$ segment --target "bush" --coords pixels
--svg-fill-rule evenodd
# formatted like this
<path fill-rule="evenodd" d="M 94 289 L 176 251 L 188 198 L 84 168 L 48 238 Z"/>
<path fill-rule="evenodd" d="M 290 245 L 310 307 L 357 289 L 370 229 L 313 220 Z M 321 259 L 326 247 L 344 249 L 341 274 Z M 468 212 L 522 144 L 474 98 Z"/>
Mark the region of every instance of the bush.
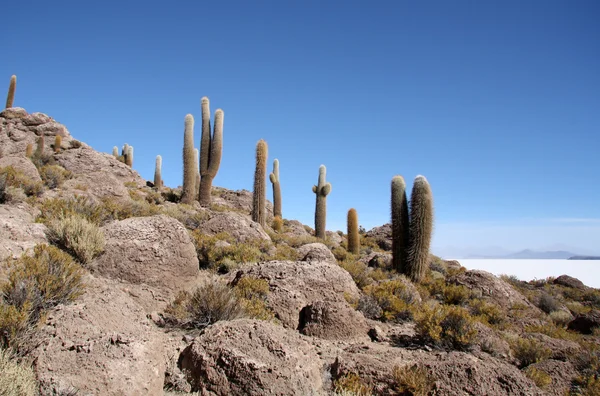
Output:
<path fill-rule="evenodd" d="M 522 368 L 548 358 L 551 356 L 551 350 L 536 340 L 531 338 L 517 338 L 517 339 L 509 341 L 510 346 L 514 356 L 519 362 L 519 367 Z"/>
<path fill-rule="evenodd" d="M 0 349 L 0 395 L 4 395 L 8 396 L 12 395 L 27 396 L 34 396 L 38 394 L 38 386 L 35 374 L 32 368 L 23 364 L 18 363 L 8 350 Z"/>
<path fill-rule="evenodd" d="M 0 203 L 4 203 L 11 202 L 12 197 L 10 192 L 10 188 L 19 188 L 23 190 L 27 196 L 39 196 L 43 193 L 44 187 L 42 183 L 31 180 L 21 172 L 10 166 L 0 168 Z"/>
<path fill-rule="evenodd" d="M 549 314 L 560 309 L 560 303 L 552 296 L 546 292 L 542 292 L 536 306 L 546 313 Z"/>
<path fill-rule="evenodd" d="M 216 270 L 222 273 L 231 269 L 232 263 L 237 264 L 241 263 L 260 262 L 267 258 L 271 245 L 269 241 L 263 240 L 250 240 L 243 243 L 237 242 L 226 233 L 220 233 L 212 236 L 204 234 L 197 230 L 191 232 L 192 240 L 195 246 L 201 268 L 206 268 Z"/>
<path fill-rule="evenodd" d="M 417 365 L 411 366 L 407 365 L 401 367 L 395 366 L 392 371 L 392 377 L 394 384 L 395 390 L 401 394 L 404 394 L 418 396 L 427 396 L 432 389 L 433 382 L 430 377 L 427 371 L 423 366 Z"/>
<path fill-rule="evenodd" d="M 471 296 L 471 291 L 463 285 L 446 285 L 443 290 L 443 294 L 444 302 L 447 304 L 459 305 L 463 305 Z"/>
<path fill-rule="evenodd" d="M 573 320 L 573 317 L 569 312 L 561 310 L 556 311 L 552 312 L 549 315 L 551 320 L 558 326 L 564 327 L 565 326 L 571 321 Z"/>
<path fill-rule="evenodd" d="M 460 350 L 468 349 L 473 343 L 478 332 L 474 325 L 474 320 L 464 308 L 456 306 L 448 306 L 436 304 L 422 304 L 418 309 L 413 311 L 415 318 L 415 329 L 417 334 L 425 341 L 437 345 Z"/>
<path fill-rule="evenodd" d="M 372 387 L 363 381 L 358 374 L 354 373 L 347 373 L 342 376 L 334 381 L 334 391 L 337 394 L 349 394 L 355 396 L 368 396 L 372 395 Z"/>
<path fill-rule="evenodd" d="M 376 301 L 378 306 L 382 308 L 382 319 L 389 321 L 398 321 L 409 320 L 412 316 L 410 306 L 420 300 L 418 293 L 412 284 L 404 277 L 400 279 L 385 281 L 367 286 L 364 291 L 366 295 L 371 297 Z"/>
<path fill-rule="evenodd" d="M 376 299 L 371 296 L 367 295 L 362 295 L 358 301 L 356 307 L 357 310 L 363 313 L 366 318 L 375 320 L 381 318 L 383 311 L 379 305 Z"/>
<path fill-rule="evenodd" d="M 492 303 L 480 299 L 476 299 L 471 301 L 469 305 L 471 309 L 471 313 L 483 323 L 493 325 L 499 325 L 505 322 L 505 314 L 502 310 L 498 304 Z"/>
<path fill-rule="evenodd" d="M 237 282 L 234 287 L 234 291 L 240 298 L 245 308 L 247 314 L 251 317 L 263 320 L 270 320 L 274 318 L 273 312 L 267 308 L 266 303 L 267 296 L 269 292 L 269 285 L 266 280 L 250 277 L 244 277 Z"/>
<path fill-rule="evenodd" d="M 339 261 L 338 264 L 349 273 L 354 281 L 358 287 L 362 289 L 364 288 L 373 282 L 373 281 L 369 276 L 368 266 L 361 262 L 351 260 L 349 261 Z"/>
<path fill-rule="evenodd" d="M 528 367 L 525 371 L 525 375 L 532 380 L 533 380 L 536 385 L 537 386 L 542 389 L 546 389 L 552 382 L 552 377 L 545 372 L 534 367 Z"/>
<path fill-rule="evenodd" d="M 35 220 L 39 222 L 47 223 L 53 219 L 58 218 L 63 216 L 76 215 L 80 216 L 97 225 L 101 225 L 110 219 L 108 214 L 104 210 L 102 206 L 95 203 L 87 197 L 76 195 L 68 199 L 53 198 L 51 199 L 46 199 L 38 206 L 41 212 L 40 216 Z"/>
<path fill-rule="evenodd" d="M 48 165 L 55 165 L 56 162 L 52 154 L 45 152 L 40 153 L 36 150 L 31 158 L 31 160 L 38 170 Z"/>
<path fill-rule="evenodd" d="M 72 173 L 69 171 L 58 165 L 47 165 L 42 167 L 39 171 L 41 177 L 45 185 L 50 189 L 54 189 L 62 185 L 66 179 L 72 178 Z"/>
<path fill-rule="evenodd" d="M 80 266 L 76 264 L 69 255 L 52 246 L 44 245 L 36 245 L 33 256 L 22 255 L 18 260 L 9 261 L 8 281 L 1 285 L 0 289 L 2 297 L 0 301 L 0 341 L 6 345 L 18 345 L 21 336 L 32 327 L 36 325 L 43 312 L 57 305 L 72 301 L 82 294 L 84 286 L 82 280 L 83 272 Z"/>
<path fill-rule="evenodd" d="M 98 226 L 90 222 L 82 216 L 72 214 L 52 220 L 47 224 L 48 228 L 47 234 L 49 241 L 64 249 L 78 259 L 81 263 L 86 264 L 90 262 L 94 257 L 104 251 L 105 243 L 104 235 Z"/>

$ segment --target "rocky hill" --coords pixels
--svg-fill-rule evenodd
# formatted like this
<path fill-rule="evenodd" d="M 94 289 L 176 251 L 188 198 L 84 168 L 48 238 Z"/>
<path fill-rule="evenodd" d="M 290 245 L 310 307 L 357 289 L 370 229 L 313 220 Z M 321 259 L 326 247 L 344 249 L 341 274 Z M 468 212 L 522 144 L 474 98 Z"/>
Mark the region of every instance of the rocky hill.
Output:
<path fill-rule="evenodd" d="M 388 224 L 361 235 L 359 255 L 347 252 L 347 236 L 329 232 L 324 240 L 313 237 L 313 229 L 293 220 L 285 220 L 280 230 L 273 230 L 273 208 L 269 203 L 265 228 L 251 219 L 252 193 L 213 187 L 211 207 L 180 203 L 181 189 L 150 187 L 133 168 L 112 154 L 100 153 L 73 138 L 67 128 L 43 113 L 28 114 L 23 108 L 8 108 L 0 113 L 0 327 L 0 395 L 176 395 L 531 395 L 598 394 L 600 367 L 600 292 L 568 276 L 526 283 L 510 277 L 499 278 L 482 271 L 468 271 L 457 263 L 431 256 L 426 278 L 417 284 L 391 270 L 391 228 Z"/>

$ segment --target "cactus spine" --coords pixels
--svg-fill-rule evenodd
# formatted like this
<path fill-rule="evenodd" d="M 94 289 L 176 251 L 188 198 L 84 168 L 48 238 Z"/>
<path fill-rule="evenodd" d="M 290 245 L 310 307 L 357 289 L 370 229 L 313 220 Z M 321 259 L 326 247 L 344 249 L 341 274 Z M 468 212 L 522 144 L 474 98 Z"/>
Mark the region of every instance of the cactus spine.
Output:
<path fill-rule="evenodd" d="M 162 164 L 162 158 L 159 154 L 156 157 L 155 167 L 154 180 L 154 188 L 159 189 L 162 187 L 162 170 L 161 172 Z"/>
<path fill-rule="evenodd" d="M 266 180 L 268 148 L 267 143 L 262 139 L 257 143 L 256 150 L 256 165 L 254 179 L 252 220 L 258 223 L 265 228 L 266 222 L 266 190 L 265 186 Z"/>
<path fill-rule="evenodd" d="M 407 251 L 409 244 L 409 218 L 408 203 L 406 193 L 406 185 L 403 176 L 393 176 L 391 184 L 391 207 L 392 229 L 392 267 L 400 273 L 405 273 L 407 266 Z"/>
<path fill-rule="evenodd" d="M 279 172 L 279 162 L 276 158 L 273 163 L 273 171 L 269 177 L 272 184 L 273 190 L 273 213 L 274 217 L 282 218 L 281 199 L 281 190 Z"/>
<path fill-rule="evenodd" d="M 203 97 L 201 102 L 202 112 L 202 127 L 200 151 L 200 176 L 201 176 L 198 196 L 201 206 L 210 206 L 212 182 L 219 168 L 222 154 L 222 139 L 224 112 L 220 109 L 216 110 L 214 118 L 214 130 L 211 137 L 210 113 L 209 100 L 207 97 Z"/>
<path fill-rule="evenodd" d="M 325 239 L 326 235 L 326 198 L 331 190 L 331 184 L 326 182 L 326 166 L 320 165 L 319 172 L 318 185 L 313 186 L 312 190 L 316 195 L 315 225 L 315 233 L 317 238 Z"/>
<path fill-rule="evenodd" d="M 54 146 L 53 148 L 55 153 L 59 153 L 61 149 L 62 139 L 61 135 L 55 135 L 55 139 Z"/>
<path fill-rule="evenodd" d="M 407 267 L 405 273 L 415 282 L 420 282 L 425 275 L 429 260 L 429 252 L 433 229 L 433 198 L 430 186 L 428 182 L 424 176 L 419 175 L 415 178 L 411 195 L 410 210 L 410 230 L 409 237 L 410 239 L 408 252 Z"/>
<path fill-rule="evenodd" d="M 119 156 L 119 151 L 117 146 L 114 146 L 112 151 L 112 155 L 116 158 L 120 157 Z"/>
<path fill-rule="evenodd" d="M 353 207 L 348 211 L 347 218 L 347 226 L 348 248 L 348 252 L 357 255 L 360 253 L 360 241 L 357 211 Z"/>
<path fill-rule="evenodd" d="M 6 108 L 9 108 L 13 107 L 15 90 L 16 90 L 16 75 L 12 75 L 10 81 L 7 97 L 6 104 Z"/>
<path fill-rule="evenodd" d="M 195 165 L 194 142 L 193 132 L 194 124 L 194 117 L 189 113 L 185 118 L 184 140 L 183 153 L 183 165 L 184 171 L 183 186 L 183 190 L 181 198 L 182 203 L 190 204 L 195 200 L 196 194 L 196 188 L 195 184 L 196 178 L 196 170 L 197 166 Z"/>

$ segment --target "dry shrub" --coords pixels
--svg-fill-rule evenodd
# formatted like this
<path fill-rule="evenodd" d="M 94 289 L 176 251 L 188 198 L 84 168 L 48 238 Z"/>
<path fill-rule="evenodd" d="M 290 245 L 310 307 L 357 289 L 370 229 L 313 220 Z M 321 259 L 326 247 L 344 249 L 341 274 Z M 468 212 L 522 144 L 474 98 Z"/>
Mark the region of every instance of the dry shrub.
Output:
<path fill-rule="evenodd" d="M 565 327 L 569 322 L 573 320 L 573 317 L 569 312 L 561 310 L 556 311 L 552 312 L 549 315 L 552 322 L 561 327 Z"/>
<path fill-rule="evenodd" d="M 282 231 L 283 227 L 283 219 L 281 218 L 282 217 L 276 216 L 273 218 L 272 227 L 274 231 L 279 233 Z"/>
<path fill-rule="evenodd" d="M 372 396 L 372 387 L 363 380 L 358 374 L 350 372 L 345 374 L 334 381 L 334 392 L 339 395 L 341 394 L 357 396 Z"/>
<path fill-rule="evenodd" d="M 375 320 L 381 318 L 383 311 L 374 297 L 367 295 L 362 295 L 356 304 L 356 309 L 361 312 L 366 318 Z"/>
<path fill-rule="evenodd" d="M 80 266 L 67 254 L 52 246 L 44 245 L 36 245 L 33 256 L 22 255 L 19 259 L 8 261 L 8 281 L 0 286 L 1 293 L 0 306 L 0 340 L 3 344 L 11 346 L 19 345 L 21 336 L 37 324 L 43 312 L 57 305 L 69 302 L 74 300 L 83 293 L 83 285 L 82 280 L 83 272 Z"/>
<path fill-rule="evenodd" d="M 46 223 L 54 219 L 62 216 L 77 215 L 84 217 L 90 222 L 99 225 L 101 225 L 108 220 L 108 215 L 103 209 L 102 205 L 97 204 L 87 197 L 76 195 L 68 199 L 54 198 L 43 200 L 39 206 L 41 213 L 37 220 L 39 222 Z"/>
<path fill-rule="evenodd" d="M 110 198 L 102 198 L 102 206 L 107 218 L 111 220 L 122 220 L 133 217 L 143 217 L 152 216 L 160 213 L 160 208 L 156 205 L 151 204 L 145 201 L 133 201 L 125 202 Z"/>
<path fill-rule="evenodd" d="M 0 395 L 13 396 L 34 396 L 38 394 L 38 386 L 35 374 L 31 367 L 23 363 L 18 363 L 15 357 L 7 350 L 0 348 Z"/>
<path fill-rule="evenodd" d="M 0 203 L 7 203 L 12 201 L 12 197 L 9 191 L 9 188 L 19 188 L 23 190 L 27 196 L 33 196 L 38 197 L 43 193 L 44 189 L 43 183 L 31 180 L 21 172 L 10 166 L 0 168 Z"/>
<path fill-rule="evenodd" d="M 551 356 L 551 350 L 543 345 L 542 343 L 532 338 L 520 338 L 520 337 L 509 341 L 510 346 L 514 356 L 519 362 L 519 367 L 522 368 L 538 362 L 548 358 Z"/>
<path fill-rule="evenodd" d="M 546 313 L 549 314 L 560 309 L 560 303 L 551 295 L 545 292 L 542 292 L 536 305 L 539 308 Z"/>
<path fill-rule="evenodd" d="M 47 165 L 40 168 L 39 172 L 42 179 L 45 185 L 50 189 L 54 189 L 62 185 L 64 181 L 72 177 L 72 173 L 61 166 L 57 165 Z"/>
<path fill-rule="evenodd" d="M 425 342 L 429 342 L 439 346 L 461 350 L 465 350 L 471 347 L 478 333 L 474 325 L 474 321 L 470 314 L 464 308 L 456 306 L 449 306 L 426 303 L 413 310 L 415 318 L 415 328 L 416 332 Z"/>
<path fill-rule="evenodd" d="M 51 220 L 47 225 L 48 229 L 47 234 L 49 241 L 64 249 L 78 259 L 81 263 L 86 264 L 90 262 L 96 256 L 104 251 L 105 243 L 104 235 L 101 229 L 96 225 L 90 222 L 85 218 L 79 215 L 72 214 Z"/>
<path fill-rule="evenodd" d="M 392 377 L 396 391 L 403 395 L 426 396 L 432 389 L 433 382 L 425 368 L 420 365 L 413 365 L 411 366 L 407 365 L 405 366 L 395 366 L 392 371 Z"/>
<path fill-rule="evenodd" d="M 338 264 L 349 273 L 354 281 L 358 287 L 363 289 L 374 281 L 369 277 L 369 270 L 366 264 L 352 260 L 347 261 L 338 261 Z"/>
<path fill-rule="evenodd" d="M 504 323 L 506 319 L 506 314 L 499 305 L 494 303 L 485 301 L 481 299 L 470 300 L 469 306 L 471 310 L 471 314 L 481 321 L 482 323 L 492 325 L 500 325 Z"/>
<path fill-rule="evenodd" d="M 266 305 L 266 301 L 269 290 L 269 283 L 265 280 L 252 277 L 244 277 L 237 282 L 234 287 L 235 292 L 241 300 L 245 307 L 246 313 L 251 317 L 263 320 L 270 320 L 274 318 L 274 314 Z"/>
<path fill-rule="evenodd" d="M 367 286 L 364 290 L 366 295 L 372 297 L 382 309 L 382 319 L 389 321 L 401 321 L 408 320 L 412 318 L 410 307 L 420 300 L 420 296 L 408 279 L 404 277 L 393 280 L 385 281 Z"/>
<path fill-rule="evenodd" d="M 207 211 L 198 211 L 191 206 L 186 204 L 179 204 L 177 205 L 170 205 L 164 206 L 160 208 L 161 213 L 173 218 L 181 222 L 186 228 L 190 230 L 194 230 L 198 228 L 203 222 L 207 220 L 209 216 Z"/>
<path fill-rule="evenodd" d="M 552 377 L 545 372 L 534 367 L 530 366 L 524 370 L 526 376 L 532 380 L 539 388 L 543 389 L 547 389 L 552 382 Z"/>
<path fill-rule="evenodd" d="M 557 326 L 554 322 L 547 322 L 542 324 L 536 325 L 530 325 L 525 327 L 525 331 L 529 333 L 541 333 L 553 338 L 568 340 L 579 342 L 583 337 L 582 335 L 573 331 L 570 331 L 562 327 Z"/>
<path fill-rule="evenodd" d="M 469 300 L 471 296 L 471 291 L 466 287 L 462 285 L 455 285 L 451 284 L 444 287 L 443 292 L 443 296 L 445 304 L 461 305 L 465 304 Z"/>

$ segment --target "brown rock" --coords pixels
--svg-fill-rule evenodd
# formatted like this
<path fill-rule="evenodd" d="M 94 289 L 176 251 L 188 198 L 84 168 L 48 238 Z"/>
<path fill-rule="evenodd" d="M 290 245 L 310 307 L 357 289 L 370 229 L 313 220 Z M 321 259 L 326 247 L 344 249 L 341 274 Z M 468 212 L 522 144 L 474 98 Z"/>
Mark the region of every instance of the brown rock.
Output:
<path fill-rule="evenodd" d="M 267 305 L 273 310 L 284 326 L 294 329 L 298 329 L 300 311 L 307 305 L 321 300 L 342 302 L 347 304 L 344 297 L 344 293 L 355 299 L 359 299 L 360 293 L 350 274 L 336 264 L 315 261 L 303 262 L 279 261 L 271 261 L 248 266 L 234 273 L 233 284 L 244 277 L 253 277 L 266 280 L 269 284 L 270 291 L 267 297 Z"/>
<path fill-rule="evenodd" d="M 561 275 L 554 280 L 553 283 L 567 287 L 583 290 L 587 289 L 583 282 L 576 278 L 566 275 Z"/>
<path fill-rule="evenodd" d="M 43 394 L 59 394 L 73 388 L 83 395 L 163 395 L 163 385 L 166 361 L 163 336 L 146 317 L 145 312 L 112 282 L 91 277 L 86 278 L 87 286 L 85 294 L 75 303 L 65 306 L 59 306 L 48 314 L 46 325 L 40 331 L 41 344 L 30 354 L 35 361 L 35 369 Z"/>
<path fill-rule="evenodd" d="M 300 314 L 298 330 L 303 334 L 310 336 L 331 340 L 347 341 L 351 340 L 369 342 L 368 332 L 369 328 L 364 316 L 360 313 L 349 307 L 347 303 L 327 301 L 317 301 L 308 305 L 301 310 Z"/>
<path fill-rule="evenodd" d="M 240 213 L 232 212 L 213 212 L 210 217 L 210 219 L 199 225 L 199 230 L 206 234 L 213 235 L 223 232 L 233 237 L 236 241 L 241 242 L 258 239 L 271 240 L 269 236 L 259 224 L 252 221 L 246 216 Z"/>
<path fill-rule="evenodd" d="M 378 227 L 375 227 L 367 232 L 365 236 L 369 237 L 375 240 L 380 248 L 387 251 L 392 251 L 392 233 L 391 224 L 389 223 Z"/>
<path fill-rule="evenodd" d="M 0 260 L 9 257 L 18 257 L 27 250 L 41 243 L 48 243 L 45 233 L 46 229 L 45 225 L 34 222 L 34 218 L 28 211 L 25 205 L 14 206 L 4 205 L 0 205 Z"/>
<path fill-rule="evenodd" d="M 285 234 L 292 236 L 299 237 L 308 237 L 312 235 L 307 231 L 302 223 L 296 220 L 286 220 L 285 223 L 285 230 L 286 230 Z"/>
<path fill-rule="evenodd" d="M 544 389 L 549 395 L 562 396 L 569 393 L 571 386 L 571 382 L 578 374 L 577 372 L 571 363 L 567 361 L 560 361 L 551 359 L 547 359 L 529 366 L 542 371 L 550 376 L 552 380 L 551 384 Z"/>
<path fill-rule="evenodd" d="M 303 245 L 297 249 L 299 257 L 301 257 L 301 261 L 319 261 L 333 263 L 338 263 L 330 249 L 325 245 L 321 243 L 310 243 L 312 244 Z"/>
<path fill-rule="evenodd" d="M 578 314 L 576 318 L 569 323 L 567 327 L 570 330 L 576 331 L 582 334 L 592 334 L 594 328 L 595 329 L 600 328 L 600 310 L 593 310 L 588 313 Z"/>
<path fill-rule="evenodd" d="M 6 157 L 0 157 L 0 168 L 11 166 L 16 170 L 21 172 L 29 179 L 33 181 L 40 181 L 42 180 L 37 169 L 31 160 L 25 157 L 15 156 L 10 156 Z"/>
<path fill-rule="evenodd" d="M 103 228 L 106 240 L 105 252 L 92 263 L 91 267 L 101 275 L 109 278 L 118 279 L 135 284 L 146 284 L 170 293 L 177 291 L 194 281 L 199 271 L 199 266 L 195 248 L 186 230 L 176 219 L 163 215 L 147 217 L 136 217 L 110 223 Z"/>
<path fill-rule="evenodd" d="M 226 189 L 219 187 L 213 187 L 212 203 L 218 205 L 230 208 L 246 215 L 251 215 L 253 204 L 253 193 L 247 190 L 237 190 L 235 191 Z M 273 207 L 271 202 L 267 200 L 266 202 L 267 224 L 271 224 L 272 220 Z"/>
<path fill-rule="evenodd" d="M 180 358 L 180 367 L 186 373 L 193 391 L 199 391 L 203 395 L 325 395 L 321 373 L 323 365 L 314 347 L 309 344 L 308 339 L 291 330 L 286 329 L 268 322 L 244 319 L 227 322 L 219 322 L 207 328 L 200 337 L 196 338 L 193 343 L 182 352 Z"/>
<path fill-rule="evenodd" d="M 391 268 L 392 255 L 388 253 L 383 253 L 373 252 L 362 258 L 359 261 L 363 263 L 369 267 L 376 268 Z"/>
<path fill-rule="evenodd" d="M 28 114 L 24 108 L 16 107 L 9 107 L 11 108 L 6 108 L 0 112 L 0 117 L 7 119 L 21 119 L 27 117 Z"/>
<path fill-rule="evenodd" d="M 566 340 L 562 339 L 553 338 L 541 333 L 531 333 L 529 337 L 537 340 L 546 347 L 552 351 L 550 358 L 558 360 L 567 360 L 581 352 L 581 348 L 579 344 L 573 341 Z"/>

